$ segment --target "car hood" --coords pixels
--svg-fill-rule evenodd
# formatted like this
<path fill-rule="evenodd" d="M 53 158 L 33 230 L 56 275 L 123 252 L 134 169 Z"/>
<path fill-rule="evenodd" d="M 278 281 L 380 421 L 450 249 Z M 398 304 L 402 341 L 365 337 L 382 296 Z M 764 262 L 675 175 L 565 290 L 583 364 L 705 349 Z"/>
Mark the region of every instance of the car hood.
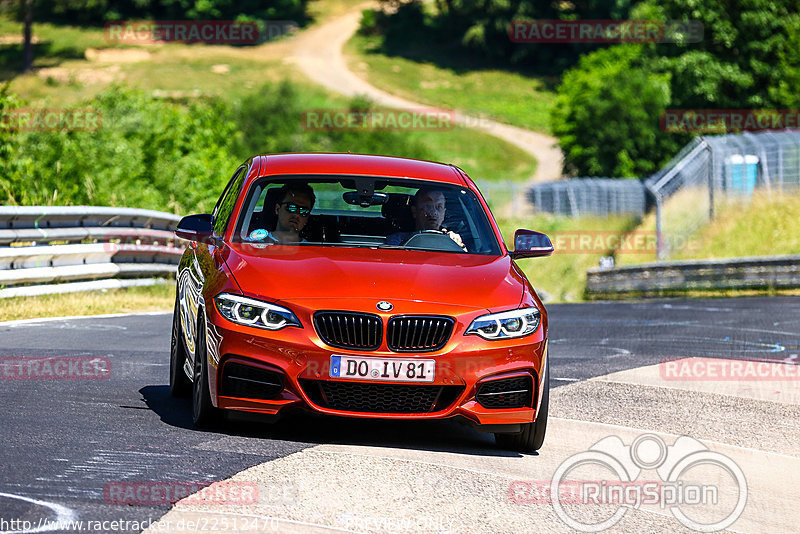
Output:
<path fill-rule="evenodd" d="M 223 256 L 237 283 L 245 294 L 271 301 L 306 299 L 365 299 L 388 300 L 396 299 L 420 301 L 493 310 L 517 306 L 522 299 L 526 281 L 508 256 L 493 256 L 366 248 L 268 245 L 261 248 L 250 244 L 234 243 L 226 248 Z"/>

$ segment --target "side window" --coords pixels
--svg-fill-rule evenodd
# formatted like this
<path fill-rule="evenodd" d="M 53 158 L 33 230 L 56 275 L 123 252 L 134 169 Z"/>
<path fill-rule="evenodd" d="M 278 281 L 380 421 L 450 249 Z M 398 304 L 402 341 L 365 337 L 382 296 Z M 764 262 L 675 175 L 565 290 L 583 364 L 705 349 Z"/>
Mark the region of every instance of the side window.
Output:
<path fill-rule="evenodd" d="M 240 167 L 231 180 L 217 203 L 212 216 L 214 234 L 219 236 L 223 235 L 228 223 L 238 197 L 243 183 L 246 176 L 246 167 Z"/>

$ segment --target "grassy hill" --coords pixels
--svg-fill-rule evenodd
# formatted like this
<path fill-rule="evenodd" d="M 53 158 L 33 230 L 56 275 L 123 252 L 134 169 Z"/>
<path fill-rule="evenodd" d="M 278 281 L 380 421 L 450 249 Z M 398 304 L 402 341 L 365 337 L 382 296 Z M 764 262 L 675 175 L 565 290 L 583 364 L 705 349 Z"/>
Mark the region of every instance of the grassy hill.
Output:
<path fill-rule="evenodd" d="M 423 158 L 456 163 L 478 180 L 526 180 L 535 170 L 536 162 L 523 151 L 489 135 L 462 128 L 447 131 L 387 132 L 306 132 L 300 123 L 303 110 L 321 108 L 339 110 L 366 104 L 362 101 L 343 98 L 310 84 L 291 64 L 292 40 L 288 38 L 255 46 L 235 46 L 170 43 L 150 45 L 122 45 L 106 41 L 102 28 L 81 28 L 48 24 L 35 24 L 36 59 L 33 73 L 17 75 L 21 54 L 21 24 L 0 18 L 0 79 L 11 82 L 9 91 L 17 96 L 17 106 L 42 108 L 73 107 L 101 107 L 114 121 L 106 120 L 102 131 L 94 135 L 78 132 L 22 133 L 14 162 L 42 160 L 60 169 L 56 180 L 63 186 L 23 197 L 5 195 L 4 202 L 51 203 L 65 204 L 88 201 L 117 204 L 139 197 L 121 192 L 102 194 L 101 177 L 114 172 L 100 156 L 96 157 L 94 170 L 65 167 L 54 152 L 70 152 L 62 147 L 90 143 L 100 155 L 119 151 L 141 132 L 117 132 L 121 122 L 131 123 L 137 120 L 119 119 L 118 109 L 108 109 L 109 94 L 137 92 L 136 105 L 124 105 L 127 116 L 138 115 L 142 128 L 150 128 L 165 115 L 185 115 L 186 109 L 200 115 L 211 115 L 202 126 L 212 130 L 202 144 L 185 142 L 176 154 L 166 157 L 158 172 L 169 175 L 173 181 L 196 181 L 197 175 L 204 176 L 203 183 L 224 183 L 239 162 L 256 152 L 318 150 L 364 152 Z M 230 158 L 218 156 L 194 159 L 207 162 L 202 168 L 169 167 L 168 160 L 181 161 L 193 147 L 199 151 L 211 142 Z M 319 20 L 346 10 L 354 3 L 349 0 L 317 2 L 314 7 Z M 184 208 L 182 203 L 165 196 L 148 199 L 147 207 L 176 211 Z M 149 159 L 125 174 L 127 178 L 146 175 L 151 168 Z M 282 85 L 291 87 L 292 102 L 276 102 Z M 219 192 L 210 187 L 201 204 L 211 203 Z M 231 144 L 231 130 L 246 142 Z M 35 169 L 35 164 L 19 170 L 21 176 Z M 180 145 L 163 134 L 169 148 Z M 82 196 L 70 197 L 70 190 L 84 190 Z M 192 128 L 184 128 L 186 135 L 194 135 Z M 214 117 L 218 117 L 219 127 L 214 126 Z"/>

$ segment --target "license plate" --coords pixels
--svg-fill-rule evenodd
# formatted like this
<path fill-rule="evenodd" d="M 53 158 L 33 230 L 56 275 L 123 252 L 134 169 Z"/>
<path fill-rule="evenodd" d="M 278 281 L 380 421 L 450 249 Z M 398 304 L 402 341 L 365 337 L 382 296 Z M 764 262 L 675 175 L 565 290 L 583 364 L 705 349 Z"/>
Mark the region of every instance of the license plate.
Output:
<path fill-rule="evenodd" d="M 424 382 L 433 382 L 435 371 L 435 360 L 403 359 L 387 359 L 364 357 L 331 355 L 330 377 L 383 381 Z"/>

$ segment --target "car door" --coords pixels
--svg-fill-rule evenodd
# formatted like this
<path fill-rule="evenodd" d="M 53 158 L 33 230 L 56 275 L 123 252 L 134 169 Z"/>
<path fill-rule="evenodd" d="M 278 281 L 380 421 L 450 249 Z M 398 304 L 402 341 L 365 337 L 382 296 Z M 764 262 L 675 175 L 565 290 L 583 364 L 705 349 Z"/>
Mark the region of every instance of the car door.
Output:
<path fill-rule="evenodd" d="M 193 369 L 196 347 L 198 318 L 205 305 L 203 293 L 210 277 L 221 270 L 220 244 L 245 179 L 247 175 L 247 166 L 242 166 L 235 172 L 215 206 L 211 220 L 213 231 L 210 243 L 190 242 L 185 256 L 182 261 L 178 277 L 178 293 L 180 301 L 181 319 L 187 356 L 187 367 Z"/>

